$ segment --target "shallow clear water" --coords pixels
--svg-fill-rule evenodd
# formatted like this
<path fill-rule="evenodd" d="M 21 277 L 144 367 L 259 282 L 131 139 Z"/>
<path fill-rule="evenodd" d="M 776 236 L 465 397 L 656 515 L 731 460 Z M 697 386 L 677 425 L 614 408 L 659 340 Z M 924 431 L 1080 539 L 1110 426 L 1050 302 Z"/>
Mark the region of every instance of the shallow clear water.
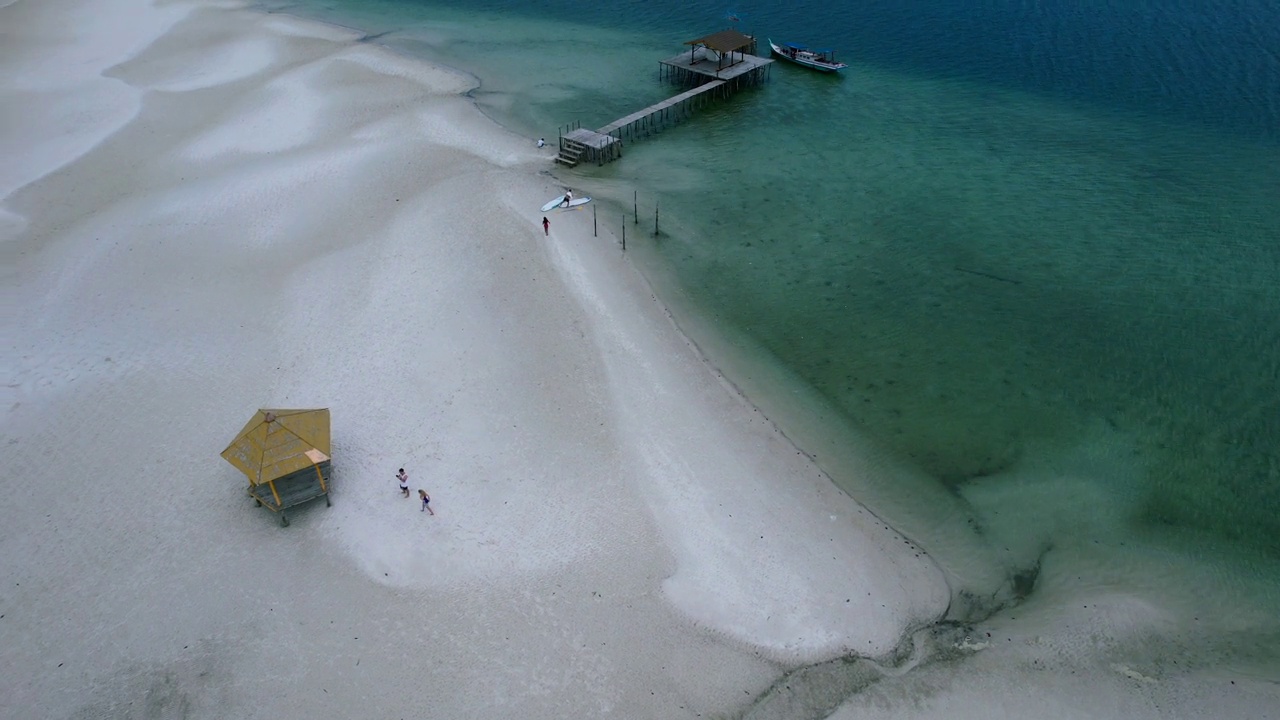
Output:
<path fill-rule="evenodd" d="M 853 436 L 958 495 L 986 522 L 1001 510 L 1042 519 L 1065 501 L 1077 523 L 1063 523 L 1056 540 L 1097 530 L 1092 516 L 1122 535 L 1177 534 L 1228 543 L 1240 553 L 1280 558 L 1280 152 L 1280 6 L 1255 0 L 1213 4 L 1093 1 L 967 3 L 937 0 L 926 4 L 801 2 L 745 13 L 741 28 L 764 37 L 835 47 L 852 66 L 841 78 L 775 65 L 768 85 L 717 104 L 655 138 L 631 145 L 619 164 L 572 171 L 569 181 L 606 200 L 602 214 L 627 212 L 637 191 L 647 229 L 655 198 L 661 203 L 664 234 L 656 243 L 629 226 L 630 242 L 700 341 L 741 374 L 736 380 L 768 408 L 770 387 L 749 377 L 752 368 L 775 364 L 814 392 L 813 410 Z M 470 70 L 482 80 L 476 102 L 496 119 L 525 134 L 553 138 L 561 122 L 598 126 L 675 92 L 657 81 L 656 61 L 678 52 L 682 41 L 726 26 L 724 7 L 709 3 L 584 4 L 562 0 L 442 2 L 310 0 L 273 7 L 358 26 L 388 46 Z M 781 422 L 841 482 L 843 468 L 815 446 L 818 436 L 795 414 Z M 1068 478 L 1089 477 L 1088 505 Z"/>

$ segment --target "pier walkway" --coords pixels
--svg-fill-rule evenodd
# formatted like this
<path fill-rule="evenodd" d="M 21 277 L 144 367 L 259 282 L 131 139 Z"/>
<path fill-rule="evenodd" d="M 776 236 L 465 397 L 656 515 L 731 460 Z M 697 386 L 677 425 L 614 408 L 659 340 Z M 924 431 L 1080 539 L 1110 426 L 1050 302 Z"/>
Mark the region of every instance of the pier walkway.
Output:
<path fill-rule="evenodd" d="M 601 128 L 598 132 L 602 134 L 608 135 L 633 125 L 644 122 L 646 118 L 659 114 L 703 94 L 714 90 L 725 84 L 724 80 L 715 80 L 692 89 L 619 119 Z"/>
<path fill-rule="evenodd" d="M 583 161 L 593 161 L 601 165 L 621 157 L 623 140 L 633 140 L 659 132 L 669 123 L 680 122 L 712 97 L 727 97 L 742 88 L 762 83 L 767 79 L 767 70 L 774 60 L 755 56 L 756 40 L 731 29 L 687 42 L 691 49 L 659 63 L 659 78 L 692 88 L 616 120 L 594 131 L 582 128 L 578 122 L 560 128 L 560 150 L 556 162 L 572 167 Z"/>

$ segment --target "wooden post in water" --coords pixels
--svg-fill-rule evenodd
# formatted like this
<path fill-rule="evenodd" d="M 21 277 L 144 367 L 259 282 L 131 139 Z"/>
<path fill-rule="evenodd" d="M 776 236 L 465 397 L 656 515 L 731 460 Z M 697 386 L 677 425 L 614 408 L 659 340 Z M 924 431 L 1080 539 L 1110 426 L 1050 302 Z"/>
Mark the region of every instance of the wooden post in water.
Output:
<path fill-rule="evenodd" d="M 622 249 L 625 253 L 626 245 L 625 222 L 625 212 L 622 219 L 623 220 L 622 225 Z"/>
<path fill-rule="evenodd" d="M 633 202 L 634 220 L 635 224 L 638 224 L 638 191 L 635 191 L 633 195 Z"/>
<path fill-rule="evenodd" d="M 655 201 L 655 228 L 654 235 L 656 238 L 659 234 L 659 223 L 658 225 L 659 217 L 659 208 L 658 203 L 659 202 Z"/>
<path fill-rule="evenodd" d="M 593 237 L 598 237 L 598 231 L 597 216 L 596 207 L 597 206 L 593 205 Z"/>

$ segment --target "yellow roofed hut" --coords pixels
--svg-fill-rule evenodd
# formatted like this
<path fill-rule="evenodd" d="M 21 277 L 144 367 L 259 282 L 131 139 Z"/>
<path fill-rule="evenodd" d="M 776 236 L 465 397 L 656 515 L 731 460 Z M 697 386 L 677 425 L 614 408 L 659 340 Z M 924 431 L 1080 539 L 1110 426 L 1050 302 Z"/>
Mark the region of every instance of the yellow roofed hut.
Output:
<path fill-rule="evenodd" d="M 330 411 L 325 409 L 259 409 L 221 455 L 249 478 L 248 493 L 258 504 L 280 514 L 282 525 L 289 525 L 285 509 L 324 496 L 327 505 L 331 505 L 329 497 L 331 476 Z"/>

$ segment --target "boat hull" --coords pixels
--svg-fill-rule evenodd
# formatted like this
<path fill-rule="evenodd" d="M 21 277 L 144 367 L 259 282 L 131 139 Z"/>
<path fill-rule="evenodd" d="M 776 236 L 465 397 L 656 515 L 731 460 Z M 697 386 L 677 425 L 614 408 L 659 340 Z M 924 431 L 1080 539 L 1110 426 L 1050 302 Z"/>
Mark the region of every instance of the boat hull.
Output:
<path fill-rule="evenodd" d="M 832 62 L 825 62 L 814 57 L 814 53 L 801 49 L 797 49 L 793 52 L 788 49 L 779 46 L 769 41 L 773 55 L 782 60 L 824 73 L 835 73 L 848 67 L 846 63 Z"/>

